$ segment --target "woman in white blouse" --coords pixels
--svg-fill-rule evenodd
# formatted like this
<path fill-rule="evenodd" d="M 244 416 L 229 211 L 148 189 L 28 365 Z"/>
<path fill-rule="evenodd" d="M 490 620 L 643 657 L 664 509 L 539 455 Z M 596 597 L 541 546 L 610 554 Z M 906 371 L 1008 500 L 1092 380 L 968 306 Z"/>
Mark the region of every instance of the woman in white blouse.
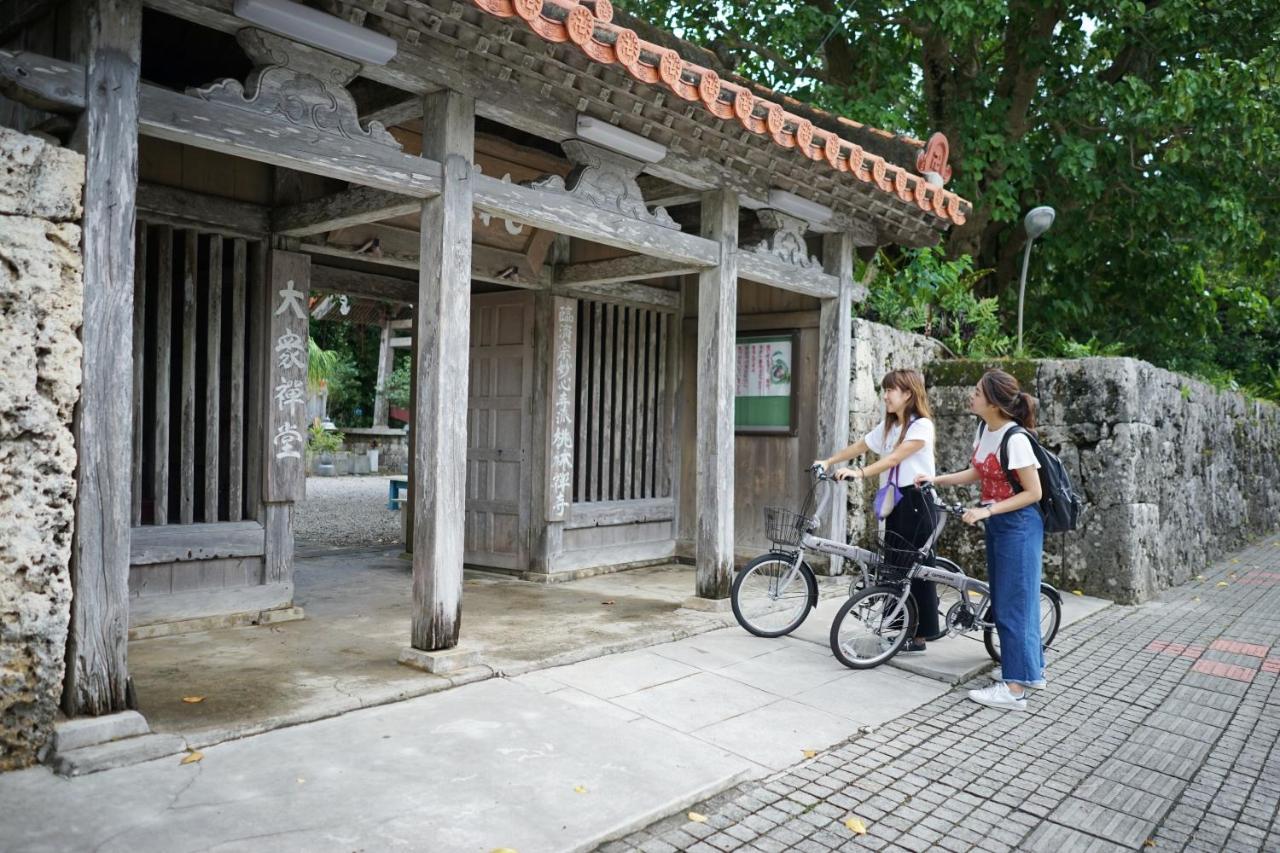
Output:
<path fill-rule="evenodd" d="M 920 548 L 932 533 L 935 521 L 934 510 L 914 483 L 919 476 L 931 478 L 935 475 L 934 449 L 935 432 L 922 374 L 918 370 L 896 369 L 886 374 L 881 383 L 886 416 L 860 440 L 830 457 L 816 462 L 825 468 L 873 452 L 880 458 L 869 465 L 838 469 L 834 475 L 839 479 L 859 479 L 879 475 L 881 487 L 892 480 L 901 490 L 902 496 L 885 520 L 886 538 L 891 546 Z M 924 652 L 927 638 L 940 634 L 937 593 L 932 582 L 913 581 L 911 587 L 919 618 L 915 637 L 903 647 L 902 652 Z"/>

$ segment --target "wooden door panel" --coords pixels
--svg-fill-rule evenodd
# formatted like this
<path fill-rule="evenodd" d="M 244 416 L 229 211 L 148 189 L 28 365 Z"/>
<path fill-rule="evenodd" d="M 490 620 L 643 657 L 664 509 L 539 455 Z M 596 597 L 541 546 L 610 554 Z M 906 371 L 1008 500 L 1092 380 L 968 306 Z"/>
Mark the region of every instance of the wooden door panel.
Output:
<path fill-rule="evenodd" d="M 533 298 L 529 292 L 475 295 L 472 302 L 472 336 L 468 401 L 468 456 L 466 558 L 468 563 L 523 570 L 528 564 L 525 503 L 528 499 L 531 414 Z"/>

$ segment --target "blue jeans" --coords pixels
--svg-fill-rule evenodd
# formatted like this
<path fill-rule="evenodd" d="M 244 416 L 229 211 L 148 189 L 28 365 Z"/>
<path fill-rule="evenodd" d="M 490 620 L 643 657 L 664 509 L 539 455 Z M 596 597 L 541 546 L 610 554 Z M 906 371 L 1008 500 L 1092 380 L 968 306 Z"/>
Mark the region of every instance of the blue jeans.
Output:
<path fill-rule="evenodd" d="M 1044 532 L 1042 518 L 1037 507 L 1032 505 L 1013 512 L 992 516 L 986 523 L 985 538 L 988 575 L 992 592 L 992 606 L 1000 647 L 1002 677 L 1005 681 L 1024 685 L 1042 679 L 1044 663 L 1040 632 L 1040 588 Z"/>

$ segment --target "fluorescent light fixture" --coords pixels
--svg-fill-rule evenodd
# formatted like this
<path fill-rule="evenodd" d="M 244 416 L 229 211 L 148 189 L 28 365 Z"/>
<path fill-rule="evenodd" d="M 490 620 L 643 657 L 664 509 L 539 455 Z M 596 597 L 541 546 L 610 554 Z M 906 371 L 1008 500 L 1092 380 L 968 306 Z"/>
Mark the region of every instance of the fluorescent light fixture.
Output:
<path fill-rule="evenodd" d="M 667 147 L 644 137 L 588 115 L 577 115 L 576 130 L 578 137 L 619 153 L 647 163 L 656 163 L 664 159 L 667 153 Z"/>
<path fill-rule="evenodd" d="M 769 190 L 768 206 L 781 211 L 803 219 L 813 224 L 820 224 L 828 222 L 835 214 L 831 208 L 787 191 L 774 188 Z"/>
<path fill-rule="evenodd" d="M 384 65 L 397 53 L 397 44 L 394 39 L 350 23 L 342 19 L 288 0 L 236 0 L 233 14 L 265 29 L 341 56 L 365 63 Z"/>

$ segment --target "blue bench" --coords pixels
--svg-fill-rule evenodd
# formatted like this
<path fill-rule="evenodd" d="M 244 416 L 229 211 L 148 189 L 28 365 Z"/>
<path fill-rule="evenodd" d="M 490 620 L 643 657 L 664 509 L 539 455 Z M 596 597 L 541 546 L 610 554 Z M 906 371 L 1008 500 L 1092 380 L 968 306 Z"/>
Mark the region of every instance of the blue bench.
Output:
<path fill-rule="evenodd" d="M 404 476 L 389 477 L 388 496 L 387 508 L 393 511 L 397 510 L 404 498 L 399 495 L 402 490 L 407 492 L 408 486 L 408 479 Z"/>

